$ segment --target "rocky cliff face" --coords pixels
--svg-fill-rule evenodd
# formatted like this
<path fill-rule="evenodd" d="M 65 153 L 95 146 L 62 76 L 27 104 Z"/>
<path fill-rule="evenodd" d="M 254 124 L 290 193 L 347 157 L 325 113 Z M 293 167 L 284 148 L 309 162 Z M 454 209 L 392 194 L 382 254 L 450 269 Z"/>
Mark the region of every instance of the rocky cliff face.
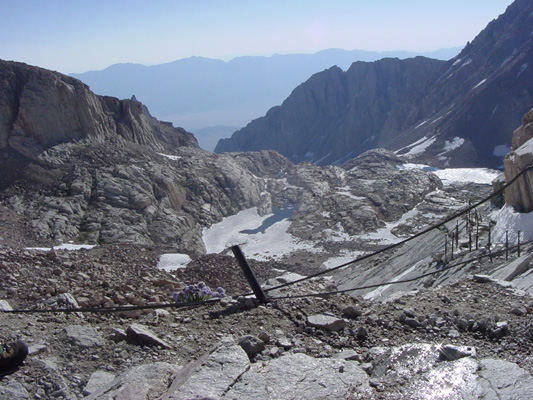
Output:
<path fill-rule="evenodd" d="M 522 118 L 522 125 L 513 133 L 513 142 L 512 151 L 505 157 L 505 181 L 509 181 L 526 168 L 533 166 L 533 109 Z M 517 183 L 508 188 L 505 193 L 505 203 L 513 207 L 516 211 L 527 213 L 533 211 L 533 170 L 526 173 L 518 179 Z"/>
<path fill-rule="evenodd" d="M 292 218 L 291 233 L 301 239 L 327 239 L 335 226 L 351 234 L 380 227 L 386 222 L 397 219 L 441 184 L 436 177 L 421 171 L 399 171 L 394 167 L 403 161 L 390 152 L 374 151 L 344 167 L 321 167 L 308 163 L 294 165 L 288 159 L 273 151 L 215 154 L 198 149 L 194 138 L 188 133 L 152 119 L 140 102 L 96 96 L 80 82 L 56 73 L 16 63 L 5 63 L 2 82 L 6 89 L 2 94 L 2 152 L 6 156 L 2 159 L 0 205 L 11 217 L 0 220 L 5 231 L 13 231 L 12 227 L 28 226 L 34 235 L 18 238 L 27 245 L 30 237 L 34 243 L 66 241 L 102 243 L 170 244 L 187 253 L 203 253 L 202 229 L 244 209 L 257 208 L 260 214 L 269 213 L 273 205 L 280 207 L 288 203 L 297 206 Z M 5 235 L 0 241 L 16 242 L 15 235 Z M 387 160 L 389 167 L 376 167 Z"/>
<path fill-rule="evenodd" d="M 318 164 L 341 163 L 369 149 L 381 147 L 397 151 L 420 162 L 426 162 L 436 166 L 480 166 L 499 167 L 511 143 L 510 133 L 515 123 L 529 108 L 533 101 L 533 39 L 530 34 L 533 17 L 533 3 L 528 0 L 516 0 L 503 15 L 493 21 L 455 58 L 445 63 L 420 58 L 402 61 L 394 60 L 382 60 L 372 63 L 354 63 L 346 73 L 337 68 L 332 68 L 314 76 L 295 90 L 280 107 L 274 107 L 263 117 L 253 121 L 230 138 L 220 141 L 215 151 L 219 152 L 245 150 L 276 149 L 294 161 L 308 160 Z"/>
<path fill-rule="evenodd" d="M 230 157 L 219 157 L 200 150 L 192 134 L 152 118 L 145 107 L 135 99 L 127 100 L 97 96 L 78 80 L 53 72 L 19 63 L 0 62 L 0 149 L 2 156 L 0 163 L 0 199 L 17 220 L 12 224 L 31 226 L 36 241 L 71 240 L 98 243 L 172 243 L 191 251 L 204 251 L 200 236 L 202 227 L 244 208 L 269 206 L 268 199 L 262 193 L 264 186 L 261 181 Z"/>
<path fill-rule="evenodd" d="M 447 62 L 427 84 L 419 96 L 412 97 L 393 112 L 386 125 L 386 133 L 379 144 L 393 150 L 409 146 L 399 153 L 409 153 L 415 140 L 425 139 L 428 146 L 425 151 L 412 155 L 420 161 L 429 161 L 436 165 L 502 167 L 502 158 L 507 152 L 511 143 L 510 133 L 520 118 L 527 112 L 533 103 L 533 38 L 530 34 L 533 17 L 533 2 L 526 0 L 516 0 L 500 17 L 493 21 L 456 57 Z"/>
<path fill-rule="evenodd" d="M 336 66 L 314 75 L 305 83 L 297 87 L 281 106 L 272 108 L 265 117 L 255 120 L 228 139 L 221 139 L 214 152 L 243 151 L 266 149 L 274 149 L 295 162 L 306 160 L 322 165 L 340 163 L 356 156 L 376 146 L 388 115 L 394 107 L 419 90 L 423 84 L 444 62 L 420 57 L 408 60 L 384 59 L 373 63 L 363 62 L 355 62 L 346 73 Z"/>
<path fill-rule="evenodd" d="M 0 182 L 0 189 L 6 187 L 12 180 L 17 178 L 25 165 L 44 151 L 58 144 L 82 140 L 94 142 L 110 141 L 114 143 L 137 143 L 158 151 L 170 150 L 179 146 L 199 147 L 193 135 L 168 123 L 158 121 L 151 116 L 143 105 L 134 99 L 128 100 L 97 96 L 84 84 L 76 79 L 54 72 L 20 63 L 0 61 L 0 150 L 3 156 L 0 165 L 3 170 L 7 169 L 11 173 L 3 173 Z"/>

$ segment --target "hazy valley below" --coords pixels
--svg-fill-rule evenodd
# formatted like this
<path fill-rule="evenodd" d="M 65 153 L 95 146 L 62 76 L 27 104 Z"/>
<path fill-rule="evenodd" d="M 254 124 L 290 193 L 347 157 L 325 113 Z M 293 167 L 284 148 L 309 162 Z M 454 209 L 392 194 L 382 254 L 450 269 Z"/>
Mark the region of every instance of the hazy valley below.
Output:
<path fill-rule="evenodd" d="M 533 2 L 516 0 L 463 48 L 424 54 L 327 50 L 318 53 L 236 58 L 230 61 L 194 57 L 159 65 L 122 64 L 73 76 L 14 61 L 0 61 L 0 338 L 4 341 L 23 340 L 30 351 L 22 364 L 10 367 L 8 350 L 0 357 L 0 399 L 164 399 L 168 400 L 329 399 L 528 399 L 533 389 L 533 34 Z"/>

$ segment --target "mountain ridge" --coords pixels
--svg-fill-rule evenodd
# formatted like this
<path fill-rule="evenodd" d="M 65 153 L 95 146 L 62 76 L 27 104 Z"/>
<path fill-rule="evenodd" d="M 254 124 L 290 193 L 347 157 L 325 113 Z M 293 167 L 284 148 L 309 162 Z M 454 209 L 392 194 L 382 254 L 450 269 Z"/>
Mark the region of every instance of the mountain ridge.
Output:
<path fill-rule="evenodd" d="M 436 166 L 475 166 L 502 167 L 503 155 L 509 150 L 514 122 L 527 112 L 533 103 L 533 71 L 529 64 L 533 63 L 533 37 L 529 35 L 533 14 L 533 3 L 526 0 L 516 0 L 505 12 L 492 22 L 452 60 L 442 63 L 432 76 L 420 77 L 427 80 L 419 90 L 409 94 L 389 110 L 382 128 L 377 135 L 370 135 L 367 131 L 374 129 L 373 125 L 359 127 L 355 121 L 345 126 L 338 120 L 336 130 L 328 133 L 331 138 L 331 145 L 322 147 L 318 153 L 303 151 L 298 155 L 288 152 L 281 152 L 295 162 L 304 159 L 321 164 L 339 163 L 369 148 L 355 146 L 374 136 L 374 146 L 387 148 L 411 156 L 414 161 L 429 163 Z M 283 113 L 277 110 L 278 119 L 274 120 L 271 113 L 253 121 L 246 127 L 235 133 L 232 138 L 220 141 L 215 151 L 240 151 L 248 149 L 247 142 L 255 142 L 254 149 L 283 147 L 284 143 L 276 143 L 273 147 L 271 136 L 280 128 L 283 132 L 278 134 L 284 141 L 299 140 L 293 138 L 305 137 L 308 143 L 318 140 L 322 134 L 310 134 L 303 128 L 298 130 L 282 117 Z M 322 124 L 320 112 L 315 112 L 306 126 Z M 374 96 L 386 95 L 389 86 L 382 87 L 376 82 Z M 359 118 L 369 104 L 364 103 L 352 113 L 352 118 Z M 337 146 L 344 149 L 344 157 L 328 155 L 335 152 L 335 141 L 340 142 Z M 310 86 L 319 78 L 315 77 L 302 84 Z M 294 92 L 286 99 L 285 105 L 294 100 Z M 359 93 L 354 93 L 352 100 L 357 102 Z M 299 115 L 290 115 L 291 119 L 297 119 Z M 264 146 L 258 145 L 262 141 L 266 142 Z M 330 104 L 322 104 L 326 109 Z M 340 108 L 337 113 L 344 114 Z M 394 84 L 403 84 L 401 80 Z"/>
<path fill-rule="evenodd" d="M 414 56 L 421 53 L 411 52 L 374 52 L 353 50 L 330 49 L 312 54 L 299 54 L 275 55 L 268 57 L 251 56 L 239 57 L 226 61 L 201 57 L 192 57 L 158 65 L 148 66 L 130 63 L 113 65 L 101 71 L 91 71 L 81 74 L 70 74 L 89 85 L 95 93 L 122 98 L 128 98 L 134 95 L 150 108 L 151 112 L 159 119 L 170 121 L 193 132 L 202 128 L 220 125 L 241 127 L 254 118 L 261 116 L 271 107 L 282 102 L 295 87 L 315 73 L 335 65 L 347 70 L 353 61 L 360 60 L 375 60 L 389 56 L 405 57 Z M 458 53 L 458 47 L 447 51 L 427 52 L 448 59 Z M 202 137 L 198 134 L 198 139 L 204 148 Z"/>

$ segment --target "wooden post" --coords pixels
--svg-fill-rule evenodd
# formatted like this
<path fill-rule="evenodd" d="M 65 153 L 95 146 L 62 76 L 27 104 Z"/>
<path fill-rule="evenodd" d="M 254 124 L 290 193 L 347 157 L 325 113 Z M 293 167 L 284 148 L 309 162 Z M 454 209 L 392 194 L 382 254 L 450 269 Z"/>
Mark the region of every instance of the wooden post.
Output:
<path fill-rule="evenodd" d="M 252 289 L 256 297 L 260 303 L 266 304 L 268 301 L 266 296 L 262 289 L 246 259 L 239 246 L 236 245 L 231 247 L 231 249 Z"/>
<path fill-rule="evenodd" d="M 509 247 L 508 244 L 509 246 L 508 237 L 508 230 L 506 230 L 505 241 L 505 257 L 507 261 L 508 259 L 508 251 Z"/>
<path fill-rule="evenodd" d="M 456 248 L 460 247 L 459 246 L 459 223 L 457 220 L 456 227 L 456 236 L 455 234 Z"/>
<path fill-rule="evenodd" d="M 517 256 L 520 257 L 521 253 L 521 248 L 520 250 L 521 244 L 521 240 L 520 235 L 521 237 L 521 232 L 522 231 L 518 230 L 517 235 Z"/>
<path fill-rule="evenodd" d="M 446 263 L 449 261 L 447 260 L 448 254 L 447 256 L 448 248 L 448 234 L 446 234 L 445 237 L 445 243 L 444 258 L 444 262 Z"/>
<path fill-rule="evenodd" d="M 454 258 L 454 239 L 452 236 L 451 245 L 451 260 L 455 259 Z"/>

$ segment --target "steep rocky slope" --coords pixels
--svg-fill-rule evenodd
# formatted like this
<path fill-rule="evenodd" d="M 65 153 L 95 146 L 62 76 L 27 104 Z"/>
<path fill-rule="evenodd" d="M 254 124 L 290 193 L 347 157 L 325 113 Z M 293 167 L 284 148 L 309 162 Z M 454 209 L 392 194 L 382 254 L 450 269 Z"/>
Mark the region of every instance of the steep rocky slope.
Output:
<path fill-rule="evenodd" d="M 61 74 L 25 64 L 0 60 L 0 148 L 2 152 L 0 189 L 4 188 L 24 171 L 24 166 L 36 158 L 39 154 L 56 145 L 73 141 L 108 142 L 117 144 L 129 142 L 142 145 L 157 151 L 170 150 L 180 146 L 199 147 L 193 135 L 168 123 L 161 122 L 152 117 L 144 106 L 133 98 L 129 100 L 119 100 L 115 98 L 98 96 L 91 92 L 88 86 L 77 80 Z"/>
<path fill-rule="evenodd" d="M 533 21 L 533 4 L 527 0 L 516 0 L 507 8 L 506 12 L 493 21 L 453 59 L 449 60 L 427 84 L 420 96 L 413 97 L 395 110 L 387 122 L 385 133 L 378 145 L 397 150 L 421 138 L 434 139 L 424 153 L 418 155 L 419 161 L 435 160 L 441 165 L 469 166 L 473 165 L 501 167 L 502 156 L 506 154 L 511 143 L 510 134 L 519 120 L 530 108 L 533 101 L 533 38 L 530 34 L 530 28 Z M 412 148 L 408 147 L 403 152 L 407 152 Z"/>
<path fill-rule="evenodd" d="M 335 67 L 317 74 L 294 90 L 281 106 L 272 108 L 265 116 L 251 122 L 228 139 L 220 140 L 215 152 L 247 150 L 275 149 L 293 161 L 308 160 L 321 165 L 343 162 L 371 148 L 383 147 L 436 166 L 476 166 L 499 167 L 511 143 L 510 133 L 521 116 L 530 109 L 533 99 L 533 38 L 530 34 L 533 17 L 533 4 L 527 0 L 516 0 L 500 17 L 493 21 L 456 57 L 446 63 L 419 59 L 403 60 L 382 60 L 371 63 L 356 63 L 345 73 Z"/>
<path fill-rule="evenodd" d="M 356 163 L 365 164 L 364 158 L 345 169 L 331 166 L 323 168 L 307 163 L 295 165 L 274 151 L 217 155 L 197 148 L 195 140 L 189 133 L 153 119 L 142 104 L 133 99 L 124 101 L 96 96 L 80 82 L 56 73 L 17 63 L 5 63 L 2 83 L 7 89 L 2 94 L 3 114 L 2 147 L 3 151 L 0 200 L 10 218 L 1 218 L 4 234 L 0 235 L 3 243 L 39 244 L 71 241 L 89 243 L 173 244 L 184 253 L 201 253 L 205 251 L 201 236 L 203 228 L 245 209 L 256 208 L 261 215 L 270 212 L 272 206 L 297 205 L 290 231 L 300 239 L 321 239 L 328 230 L 339 229 L 349 233 L 377 228 L 398 218 L 440 185 L 437 178 L 426 172 L 395 169 L 403 161 L 387 152 L 376 151 L 366 156 L 377 163 L 388 158 L 389 166 L 379 172 L 380 185 L 366 185 L 361 178 L 373 179 L 378 172 L 365 167 L 355 168 Z M 12 226 L 27 226 L 32 228 L 17 238 Z"/>
<path fill-rule="evenodd" d="M 389 113 L 407 98 L 418 91 L 429 77 L 433 75 L 444 62 L 420 57 L 404 60 L 392 59 L 384 59 L 374 62 L 356 62 L 345 72 L 336 66 L 315 75 L 294 90 L 281 106 L 272 108 L 264 117 L 254 120 L 244 128 L 238 131 L 229 139 L 221 139 L 214 152 L 241 151 L 250 151 L 262 149 L 274 149 L 296 162 L 307 160 L 323 165 L 346 161 L 376 146 Z"/>
<path fill-rule="evenodd" d="M 227 134 L 221 135 L 217 125 L 235 127 L 229 134 L 243 126 L 252 119 L 262 115 L 271 107 L 282 102 L 295 86 L 306 80 L 313 74 L 335 65 L 345 70 L 355 61 L 373 61 L 386 57 L 406 58 L 421 55 L 446 61 L 460 52 L 460 47 L 427 53 L 403 52 L 376 52 L 356 50 L 327 49 L 314 54 L 277 54 L 270 57 L 251 56 L 237 57 L 227 62 L 203 57 L 191 57 L 164 64 L 148 66 L 137 64 L 116 64 L 100 71 L 92 71 L 72 75 L 89 85 L 95 93 L 123 98 L 134 94 L 145 104 L 157 118 L 174 122 L 194 132 L 195 136 L 202 142 L 202 128 L 211 127 L 212 135 L 226 138 Z"/>

